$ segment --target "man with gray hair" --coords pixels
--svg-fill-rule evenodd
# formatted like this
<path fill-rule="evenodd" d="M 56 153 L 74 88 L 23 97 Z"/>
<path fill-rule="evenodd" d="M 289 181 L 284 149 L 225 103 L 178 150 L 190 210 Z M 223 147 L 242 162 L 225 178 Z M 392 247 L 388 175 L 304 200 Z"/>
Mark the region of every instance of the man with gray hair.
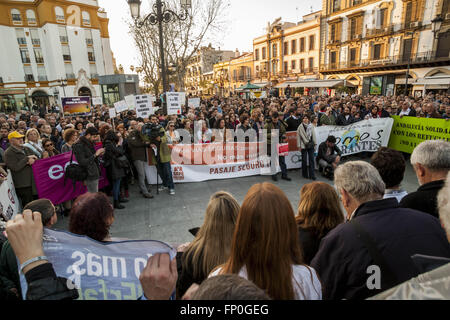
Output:
<path fill-rule="evenodd" d="M 420 185 L 417 191 L 404 197 L 400 203 L 400 207 L 413 209 L 428 213 L 438 218 L 437 201 L 437 195 L 444 185 L 445 180 L 450 168 L 450 142 L 439 140 L 424 141 L 415 148 L 411 156 L 411 163 L 414 169 Z"/>
<path fill-rule="evenodd" d="M 335 170 L 335 185 L 341 196 L 342 203 L 347 213 L 347 222 L 336 227 L 322 240 L 318 252 L 312 261 L 311 266 L 318 272 L 323 284 L 323 298 L 328 300 L 345 299 L 364 299 L 393 287 L 418 275 L 419 271 L 415 267 L 411 257 L 416 254 L 444 257 L 450 257 L 450 247 L 444 231 L 441 226 L 438 219 L 414 210 L 397 207 L 399 202 L 394 198 L 384 199 L 385 185 L 376 168 L 364 161 L 346 162 Z"/>

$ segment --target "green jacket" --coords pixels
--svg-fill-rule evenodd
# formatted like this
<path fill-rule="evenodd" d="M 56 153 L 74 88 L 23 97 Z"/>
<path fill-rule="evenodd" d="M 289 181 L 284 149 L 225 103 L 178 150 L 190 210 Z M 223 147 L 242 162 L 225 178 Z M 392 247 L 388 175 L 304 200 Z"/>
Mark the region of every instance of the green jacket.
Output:
<path fill-rule="evenodd" d="M 277 129 L 278 128 L 274 128 L 274 126 L 272 122 L 270 121 L 271 122 L 266 122 L 266 124 L 263 128 L 267 130 L 267 144 L 272 144 L 272 138 L 271 134 L 273 129 Z M 286 126 L 283 122 L 279 121 L 278 123 L 279 135 L 279 141 L 276 143 L 282 143 L 283 141 L 283 136 L 286 136 Z"/>
<path fill-rule="evenodd" d="M 336 120 L 335 118 L 331 113 L 328 117 L 325 113 L 319 120 L 320 125 L 334 125 L 336 124 Z"/>
<path fill-rule="evenodd" d="M 161 128 L 160 132 L 165 134 L 164 135 L 161 139 L 161 140 L 158 152 L 160 156 L 160 160 L 162 164 L 163 163 L 171 162 L 171 152 L 172 152 L 168 145 L 168 139 L 163 128 Z M 152 157 L 152 163 L 156 165 L 156 157 L 152 148 L 150 148 Z M 150 142 L 150 138 L 148 137 L 143 137 L 143 140 L 146 141 Z"/>

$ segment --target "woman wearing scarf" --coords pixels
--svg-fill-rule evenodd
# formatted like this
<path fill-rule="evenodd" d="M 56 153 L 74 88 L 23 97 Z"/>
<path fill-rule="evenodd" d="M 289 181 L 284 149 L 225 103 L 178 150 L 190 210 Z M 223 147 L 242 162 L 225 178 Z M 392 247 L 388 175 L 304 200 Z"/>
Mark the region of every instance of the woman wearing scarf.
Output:
<path fill-rule="evenodd" d="M 314 127 L 310 123 L 309 116 L 305 115 L 302 120 L 302 124 L 298 127 L 297 132 L 297 143 L 302 155 L 302 174 L 303 178 L 307 179 L 316 180 L 315 174 L 314 153 L 317 142 Z M 309 171 L 308 168 L 308 162 L 309 164 Z"/>
<path fill-rule="evenodd" d="M 25 142 L 24 147 L 26 147 L 30 149 L 39 159 L 41 159 L 44 151 L 42 146 L 42 142 L 40 138 L 40 135 L 37 129 L 32 128 L 32 129 L 27 130 L 26 134 L 25 135 Z"/>

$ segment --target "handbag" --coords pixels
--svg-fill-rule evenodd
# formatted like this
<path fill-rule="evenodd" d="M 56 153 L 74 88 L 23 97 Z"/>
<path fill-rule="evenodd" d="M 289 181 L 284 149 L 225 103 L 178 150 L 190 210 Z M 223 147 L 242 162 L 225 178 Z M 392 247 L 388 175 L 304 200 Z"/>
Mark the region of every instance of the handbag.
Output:
<path fill-rule="evenodd" d="M 64 186 L 66 182 L 66 179 L 71 179 L 73 183 L 74 190 L 75 190 L 76 182 L 82 182 L 86 180 L 88 176 L 87 172 L 82 166 L 77 163 L 73 163 L 73 149 L 72 151 L 70 164 L 67 167 L 65 171 L 64 182 Z"/>
<path fill-rule="evenodd" d="M 117 166 L 119 166 L 121 168 L 128 168 L 129 166 L 129 162 L 126 156 L 124 155 L 121 156 L 115 159 Z"/>
<path fill-rule="evenodd" d="M 313 149 L 315 145 L 313 140 L 311 137 L 311 140 L 305 144 L 305 148 L 308 149 Z"/>

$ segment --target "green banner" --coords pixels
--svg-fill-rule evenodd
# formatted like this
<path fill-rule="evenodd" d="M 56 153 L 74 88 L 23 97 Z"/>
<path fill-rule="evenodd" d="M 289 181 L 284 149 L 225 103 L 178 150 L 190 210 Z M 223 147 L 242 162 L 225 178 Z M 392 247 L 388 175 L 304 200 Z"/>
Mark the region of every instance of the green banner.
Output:
<path fill-rule="evenodd" d="M 389 148 L 408 153 L 412 153 L 416 146 L 422 142 L 428 140 L 443 140 L 450 141 L 450 121 L 442 119 L 407 117 L 400 118 L 399 116 L 393 116 L 395 122 L 392 129 L 389 145 Z"/>

